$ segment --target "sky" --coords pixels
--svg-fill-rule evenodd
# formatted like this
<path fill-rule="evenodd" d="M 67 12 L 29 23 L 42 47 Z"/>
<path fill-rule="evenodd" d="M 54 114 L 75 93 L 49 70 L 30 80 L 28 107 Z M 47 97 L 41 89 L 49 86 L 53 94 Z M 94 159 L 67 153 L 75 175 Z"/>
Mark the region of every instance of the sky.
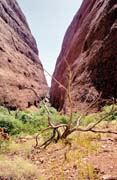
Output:
<path fill-rule="evenodd" d="M 65 33 L 73 18 L 77 11 L 80 7 L 82 0 L 31 0 L 17 0 L 22 10 L 25 15 L 30 28 L 32 33 L 36 40 L 39 51 L 39 57 L 45 69 L 52 75 L 55 67 L 56 61 L 61 49 L 61 47 Z M 51 78 L 46 74 L 45 74 L 49 87 L 51 83 Z"/>

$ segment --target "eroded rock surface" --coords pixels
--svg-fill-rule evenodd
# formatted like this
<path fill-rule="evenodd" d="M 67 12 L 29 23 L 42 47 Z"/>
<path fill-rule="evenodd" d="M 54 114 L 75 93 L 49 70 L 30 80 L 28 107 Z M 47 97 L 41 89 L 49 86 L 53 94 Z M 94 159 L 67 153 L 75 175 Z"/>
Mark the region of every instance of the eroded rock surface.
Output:
<path fill-rule="evenodd" d="M 80 8 L 76 14 L 65 35 L 61 51 L 57 61 L 54 73 L 54 77 L 59 81 L 66 87 L 68 86 L 68 80 L 67 75 L 68 69 L 65 61 L 67 61 L 71 67 L 71 71 L 73 75 L 72 83 L 71 88 L 71 93 L 73 101 L 74 110 L 85 110 L 90 103 L 101 93 L 102 93 L 101 99 L 100 103 L 96 104 L 96 110 L 101 106 L 109 103 L 112 97 L 117 98 L 117 0 L 84 0 Z M 51 96 L 51 102 L 53 106 L 60 110 L 62 109 L 66 110 L 69 106 L 65 90 L 52 79 Z"/>
<path fill-rule="evenodd" d="M 25 108 L 30 106 L 31 105 L 36 105 L 37 101 L 35 96 L 34 93 L 29 90 L 23 89 L 23 87 L 31 87 L 35 89 L 39 95 L 44 95 L 47 91 L 48 88 L 47 85 L 44 74 L 42 69 L 43 69 L 42 65 L 38 57 L 38 51 L 37 46 L 35 40 L 32 35 L 25 18 L 19 6 L 15 0 L 0 0 L 0 105 L 5 104 L 6 106 L 20 108 Z"/>

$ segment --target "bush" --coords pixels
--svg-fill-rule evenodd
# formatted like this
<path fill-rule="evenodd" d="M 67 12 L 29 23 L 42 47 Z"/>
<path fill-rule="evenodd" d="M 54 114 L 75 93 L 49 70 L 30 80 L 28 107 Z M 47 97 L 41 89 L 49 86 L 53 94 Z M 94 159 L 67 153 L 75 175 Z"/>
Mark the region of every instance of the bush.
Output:
<path fill-rule="evenodd" d="M 102 112 L 96 113 L 94 114 L 90 114 L 85 117 L 84 118 L 81 123 L 81 125 L 86 126 L 90 124 L 91 123 L 93 123 L 97 121 L 102 117 L 106 116 L 111 110 L 112 108 L 112 106 L 105 106 L 104 108 L 103 106 Z M 116 111 L 111 114 L 113 115 L 111 115 L 104 120 L 110 122 L 110 121 L 117 120 L 117 111 Z M 117 108 L 116 104 L 114 108 Z"/>
<path fill-rule="evenodd" d="M 81 124 L 83 126 L 87 126 L 91 123 L 93 123 L 99 120 L 100 116 L 97 114 L 90 114 L 88 115 L 82 119 Z"/>
<path fill-rule="evenodd" d="M 0 127 L 2 127 L 6 133 L 10 134 L 11 135 L 25 134 L 33 134 L 39 131 L 40 130 L 44 129 L 48 124 L 48 118 L 47 113 L 43 106 L 36 112 L 32 112 L 32 113 L 28 111 L 12 111 L 9 113 L 7 109 L 3 107 L 0 107 Z M 54 108 L 52 108 L 52 112 L 54 113 Z"/>
<path fill-rule="evenodd" d="M 27 111 L 21 111 L 17 112 L 16 118 L 24 123 L 31 123 L 32 119 L 32 117 L 31 113 L 30 113 Z"/>
<path fill-rule="evenodd" d="M 108 122 L 115 120 L 117 120 L 117 111 L 115 111 L 112 115 L 107 118 L 106 117 L 106 121 L 110 121 Z M 105 106 L 103 109 L 103 110 L 102 114 L 105 115 L 111 111 L 112 107 L 113 106 Z M 117 106 L 116 104 L 114 108 L 117 108 Z"/>
<path fill-rule="evenodd" d="M 9 115 L 9 113 L 8 109 L 2 106 L 0 106 L 0 114 Z"/>
<path fill-rule="evenodd" d="M 23 124 L 19 121 L 17 120 L 13 117 L 9 115 L 0 115 L 0 127 L 2 127 L 6 133 L 10 134 L 11 135 L 19 134 L 22 128 Z"/>
<path fill-rule="evenodd" d="M 44 105 L 41 105 L 40 109 L 38 111 L 34 112 L 26 111 L 10 111 L 10 114 L 9 111 L 5 108 L 0 106 L 0 127 L 4 128 L 5 132 L 11 135 L 26 134 L 32 134 L 36 133 L 41 130 L 47 127 L 48 125 L 48 115 Z M 93 122 L 93 123 L 95 122 L 101 117 L 110 112 L 111 106 L 105 106 L 102 112 L 95 114 L 90 114 L 83 118 L 80 125 L 82 126 L 86 126 Z M 52 107 L 51 108 L 49 104 L 48 107 L 50 111 L 53 123 L 55 124 L 64 123 L 62 124 L 67 124 L 69 120 L 69 117 L 65 115 L 60 115 L 57 111 L 57 110 Z M 112 115 L 105 120 L 108 121 L 117 120 L 117 112 L 114 112 L 113 115 Z M 79 114 L 77 113 L 73 113 L 73 126 L 77 123 L 75 122 L 79 116 Z"/>

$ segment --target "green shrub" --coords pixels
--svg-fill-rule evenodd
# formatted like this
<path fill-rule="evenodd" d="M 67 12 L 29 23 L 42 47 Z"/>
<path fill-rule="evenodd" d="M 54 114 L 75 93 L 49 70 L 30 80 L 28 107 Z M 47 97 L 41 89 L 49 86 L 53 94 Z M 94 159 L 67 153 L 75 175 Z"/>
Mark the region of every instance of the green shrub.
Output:
<path fill-rule="evenodd" d="M 13 119 L 15 118 L 9 115 L 0 115 L 0 127 L 2 127 L 6 133 L 10 134 L 11 135 L 19 134 L 21 130 L 23 125 L 22 124 L 21 122 L 15 119 Z"/>
<path fill-rule="evenodd" d="M 32 117 L 31 113 L 30 113 L 27 111 L 28 112 L 24 111 L 21 111 L 17 112 L 16 118 L 24 123 L 31 123 L 32 119 Z"/>
<path fill-rule="evenodd" d="M 0 114 L 8 115 L 9 113 L 8 109 L 2 106 L 0 106 Z"/>
<path fill-rule="evenodd" d="M 90 124 L 91 123 L 93 123 L 97 121 L 101 118 L 105 116 L 111 111 L 112 107 L 113 106 L 105 106 L 104 108 L 103 106 L 102 112 L 97 113 L 93 114 L 90 114 L 83 118 L 81 122 L 81 125 L 86 126 Z M 110 121 L 108 122 L 115 120 L 117 120 L 117 111 L 116 111 L 112 113 L 113 114 L 109 116 L 104 120 L 106 121 Z M 117 108 L 116 104 L 114 108 Z"/>
<path fill-rule="evenodd" d="M 68 117 L 64 115 L 61 115 L 59 118 L 59 122 L 65 124 L 69 123 L 68 122 Z"/>
<path fill-rule="evenodd" d="M 32 134 L 36 133 L 41 130 L 47 127 L 48 125 L 48 115 L 44 105 L 41 105 L 41 106 L 38 111 L 34 112 L 26 111 L 17 111 L 19 110 L 14 111 L 10 111 L 10 114 L 9 111 L 7 109 L 1 106 L 0 107 L 0 127 L 4 128 L 5 132 L 6 132 L 11 135 L 26 134 Z M 98 121 L 98 119 L 104 116 L 109 112 L 110 112 L 111 106 L 105 106 L 102 112 L 94 114 L 90 114 L 83 118 L 80 125 L 83 126 L 87 126 L 91 123 Z M 54 124 L 58 124 L 60 123 L 67 124 L 69 120 L 69 117 L 66 115 L 60 115 L 57 111 L 57 110 L 52 107 L 51 108 L 49 104 L 48 107 L 51 114 L 52 120 Z M 110 117 L 106 118 L 106 122 L 107 121 L 117 120 L 117 112 L 114 112 Z M 79 115 L 78 113 L 73 113 L 73 122 L 72 126 L 74 126 L 76 123 L 77 118 L 78 120 Z"/>
<path fill-rule="evenodd" d="M 8 115 L 1 115 L 0 118 L 0 127 L 2 127 L 6 133 L 10 133 L 14 127 L 14 126 L 11 119 Z"/>
<path fill-rule="evenodd" d="M 0 107 L 0 128 L 1 126 L 4 130 L 6 132 L 11 135 L 16 135 L 24 133 L 29 134 L 33 134 L 46 127 L 47 127 L 48 123 L 47 118 L 47 113 L 43 106 L 36 112 L 32 112 L 32 113 L 28 111 L 11 111 L 9 115 L 9 113 L 7 109 L 3 107 Z"/>
<path fill-rule="evenodd" d="M 112 112 L 114 113 L 107 118 L 106 117 L 106 121 L 110 121 L 108 122 L 115 120 L 117 120 L 117 110 L 114 112 Z M 105 106 L 103 109 L 103 110 L 101 114 L 105 115 L 111 111 L 112 107 L 112 105 L 110 106 Z M 117 108 L 117 105 L 115 105 L 114 108 Z"/>
<path fill-rule="evenodd" d="M 81 124 L 83 126 L 87 126 L 91 123 L 93 123 L 99 120 L 100 116 L 97 114 L 90 114 L 88 115 L 82 119 Z"/>

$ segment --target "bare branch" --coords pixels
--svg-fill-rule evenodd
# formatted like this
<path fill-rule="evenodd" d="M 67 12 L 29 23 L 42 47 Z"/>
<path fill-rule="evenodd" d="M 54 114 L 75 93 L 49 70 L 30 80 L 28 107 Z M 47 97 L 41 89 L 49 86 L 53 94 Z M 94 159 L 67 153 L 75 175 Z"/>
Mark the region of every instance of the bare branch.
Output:
<path fill-rule="evenodd" d="M 28 89 L 34 92 L 34 93 L 39 100 L 41 100 L 48 114 L 48 122 L 49 126 L 54 127 L 54 125 L 51 121 L 51 115 L 49 109 L 46 104 L 43 98 L 43 101 L 42 99 L 33 88 L 29 87 L 24 87 L 24 89 Z"/>
<path fill-rule="evenodd" d="M 113 112 L 117 111 L 117 108 L 113 109 L 113 105 L 112 108 L 110 112 L 106 115 L 100 119 L 98 121 L 88 128 L 90 130 L 94 128 L 95 128 L 96 124 L 97 125 L 111 115 L 112 115 Z"/>
<path fill-rule="evenodd" d="M 107 130 L 106 129 L 104 130 L 91 129 L 90 131 L 96 133 L 104 133 L 117 134 L 117 131 L 109 130 L 111 129 Z"/>
<path fill-rule="evenodd" d="M 80 125 L 80 122 L 81 122 L 82 118 L 84 118 L 87 114 L 89 109 L 97 103 L 101 96 L 101 92 L 98 97 L 96 97 L 96 99 L 88 107 L 85 111 L 80 117 L 78 117 L 78 120 L 77 120 L 76 127 L 75 128 L 77 128 Z M 85 103 L 87 101 L 88 98 L 88 95 L 87 98 L 86 98 Z M 89 94 L 88 94 L 89 95 Z"/>
<path fill-rule="evenodd" d="M 45 148 L 53 141 L 56 135 L 56 131 L 57 130 L 53 129 L 53 135 L 46 141 L 41 145 L 40 146 L 39 148 L 43 148 L 41 147 Z"/>
<path fill-rule="evenodd" d="M 71 125 L 73 117 L 73 104 L 71 94 L 71 89 L 72 77 L 73 79 L 71 68 L 68 62 L 65 57 L 64 55 L 63 59 L 65 62 L 67 66 L 68 70 L 68 82 L 67 93 L 68 99 L 70 106 L 70 114 L 69 123 L 68 121 L 69 127 Z"/>
<path fill-rule="evenodd" d="M 74 129 L 76 128 L 71 129 L 69 135 L 74 132 L 76 131 L 83 132 L 89 132 L 100 133 L 104 133 L 117 134 L 117 131 L 115 131 L 108 129 L 103 130 L 99 129 L 95 129 L 83 128 L 79 128 L 81 127 L 78 128 Z"/>
<path fill-rule="evenodd" d="M 54 124 L 51 122 L 51 114 L 49 110 L 49 109 L 44 101 L 42 101 L 46 110 L 48 114 L 48 122 L 50 126 L 54 128 Z"/>
<path fill-rule="evenodd" d="M 61 124 L 56 126 L 55 127 L 55 128 L 68 127 L 68 124 Z"/>
<path fill-rule="evenodd" d="M 93 107 L 98 101 L 100 98 L 102 94 L 102 92 L 98 95 L 100 96 L 97 96 L 95 100 L 88 106 L 85 112 L 85 115 L 87 115 L 89 109 Z"/>
<path fill-rule="evenodd" d="M 111 115 L 113 114 L 111 113 L 115 113 L 113 112 L 117 111 L 117 108 L 113 109 L 113 106 L 111 110 L 107 115 L 106 115 L 99 120 L 91 126 L 86 128 L 78 127 L 73 128 L 71 129 L 69 134 L 70 134 L 76 131 L 88 132 L 103 133 L 110 133 L 117 134 L 117 131 L 107 130 L 102 130 L 98 129 L 100 130 L 94 129 L 96 126 L 97 125 L 102 121 Z"/>
<path fill-rule="evenodd" d="M 51 129 L 54 129 L 51 127 L 47 127 L 49 128 L 44 129 L 39 133 L 36 135 L 36 145 L 33 147 L 37 147 L 38 145 L 38 137 L 45 132 Z"/>
<path fill-rule="evenodd" d="M 21 89 L 27 89 L 33 91 L 33 92 L 38 99 L 41 100 L 43 100 L 40 98 L 42 97 L 38 95 L 36 91 L 32 88 L 30 87 L 26 87 L 26 86 Z"/>
<path fill-rule="evenodd" d="M 101 130 L 95 129 L 95 128 L 100 122 L 104 120 L 108 117 L 114 112 L 117 110 L 117 108 L 114 108 L 114 101 L 110 112 L 105 115 L 105 116 L 100 118 L 99 120 L 89 127 L 83 128 L 84 127 L 80 127 L 80 123 L 83 118 L 88 114 L 89 109 L 95 105 L 98 101 L 100 98 L 102 94 L 100 93 L 95 99 L 87 108 L 83 114 L 79 117 L 78 118 L 76 122 L 76 126 L 72 128 L 73 116 L 73 106 L 71 92 L 71 85 L 73 76 L 72 75 L 71 67 L 68 62 L 65 58 L 64 56 L 63 58 L 67 66 L 68 72 L 68 83 L 67 88 L 58 81 L 54 76 L 52 77 L 46 70 L 41 67 L 49 76 L 53 78 L 54 81 L 66 91 L 66 93 L 69 103 L 70 107 L 70 111 L 69 120 L 68 124 L 61 124 L 57 125 L 52 123 L 51 118 L 51 114 L 49 109 L 44 99 L 41 99 L 41 98 L 33 88 L 24 88 L 27 89 L 32 90 L 38 99 L 42 100 L 42 102 L 47 112 L 48 116 L 48 127 L 45 129 L 40 132 L 42 133 L 37 134 L 36 139 L 36 143 L 35 147 L 44 148 L 46 148 L 52 141 L 58 142 L 59 139 L 65 139 L 67 136 L 76 131 L 86 132 L 103 133 L 112 133 L 117 134 L 117 132 L 116 131 L 108 130 L 109 129 Z M 38 141 L 39 134 L 40 135 L 49 130 L 52 130 L 52 136 L 47 140 L 39 146 Z M 84 102 L 85 103 L 86 103 L 91 92 L 89 90 L 89 92 Z M 61 134 L 59 128 L 64 128 L 63 132 Z"/>
<path fill-rule="evenodd" d="M 46 70 L 43 68 L 43 69 L 55 82 L 66 91 L 67 91 L 67 88 L 61 83 L 52 75 Z"/>

